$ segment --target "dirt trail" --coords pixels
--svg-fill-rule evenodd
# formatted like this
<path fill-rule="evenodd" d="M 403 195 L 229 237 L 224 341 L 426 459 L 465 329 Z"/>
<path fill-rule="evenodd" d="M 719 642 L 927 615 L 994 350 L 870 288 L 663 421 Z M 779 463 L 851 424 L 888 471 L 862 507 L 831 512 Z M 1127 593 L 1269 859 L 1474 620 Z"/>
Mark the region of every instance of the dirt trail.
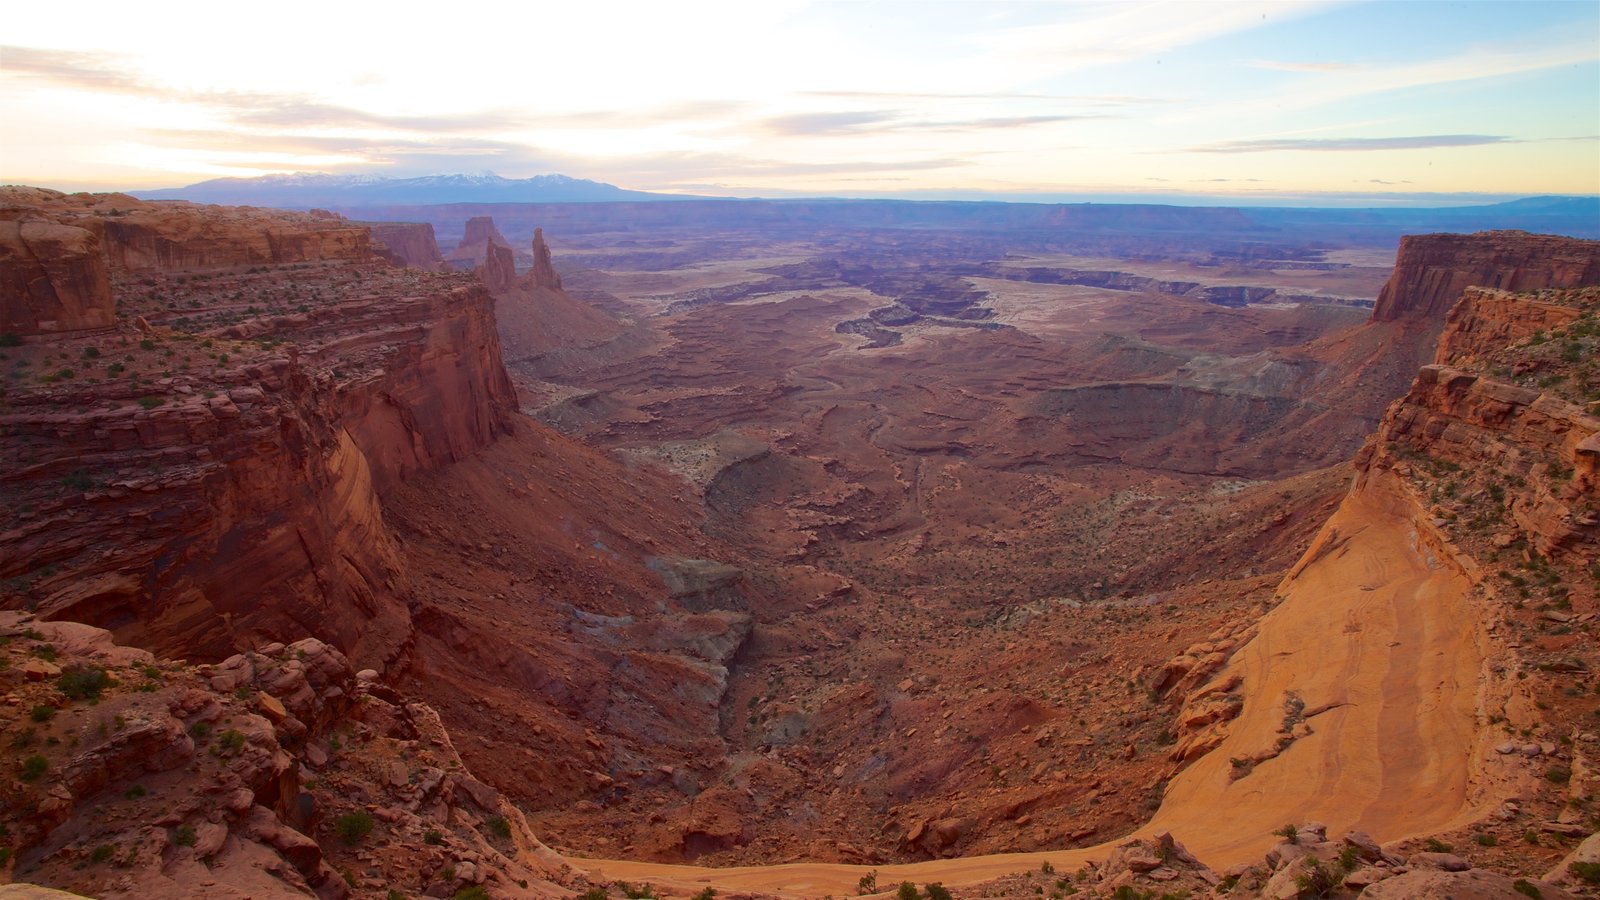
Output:
<path fill-rule="evenodd" d="M 1379 471 L 1352 491 L 1283 585 L 1285 600 L 1262 620 L 1258 636 L 1239 652 L 1218 678 L 1240 673 L 1246 702 L 1226 741 L 1172 780 L 1160 810 L 1140 832 L 1168 831 L 1216 869 L 1257 860 L 1274 841 L 1271 833 L 1287 822 L 1322 821 L 1336 834 L 1357 827 L 1384 842 L 1444 828 L 1484 806 L 1477 774 L 1482 751 L 1477 726 L 1477 697 L 1482 664 L 1480 623 L 1468 597 L 1473 581 L 1438 549 L 1391 476 Z M 610 860 L 572 860 L 598 876 L 694 889 L 709 884 L 726 891 L 760 891 L 788 897 L 851 896 L 868 866 L 814 863 L 717 869 Z M 876 867 L 879 885 L 890 888 L 902 881 L 969 884 L 1036 867 L 1048 859 L 1059 871 L 1070 871 L 1089 858 L 1103 858 L 1112 844 L 1079 850 L 995 855 Z M 1285 723 L 1285 698 L 1291 694 L 1304 703 L 1302 715 L 1312 731 L 1235 780 L 1235 760 L 1275 747 Z"/>

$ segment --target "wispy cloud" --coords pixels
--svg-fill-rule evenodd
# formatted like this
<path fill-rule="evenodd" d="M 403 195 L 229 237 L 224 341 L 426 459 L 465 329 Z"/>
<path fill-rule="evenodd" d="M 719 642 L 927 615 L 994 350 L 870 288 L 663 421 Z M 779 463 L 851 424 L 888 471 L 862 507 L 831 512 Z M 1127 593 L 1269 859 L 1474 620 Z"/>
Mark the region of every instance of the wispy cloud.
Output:
<path fill-rule="evenodd" d="M 767 119 L 763 124 L 766 130 L 774 134 L 791 136 L 857 133 L 893 120 L 896 116 L 894 112 L 880 111 L 838 111 L 794 114 Z"/>
<path fill-rule="evenodd" d="M 1247 67 L 1262 69 L 1293 72 L 1312 72 L 1321 73 L 1351 71 L 1355 66 L 1346 63 L 1328 62 L 1307 62 L 1260 60 L 1249 60 L 1244 63 Z"/>
<path fill-rule="evenodd" d="M 1085 120 L 1116 118 L 1113 114 L 1046 114 L 978 117 L 959 119 L 931 119 L 915 118 L 904 112 L 876 110 L 805 113 L 771 118 L 762 122 L 763 130 L 775 135 L 794 137 L 801 136 L 812 137 L 833 135 L 874 134 L 896 131 L 978 131 L 992 129 L 1012 129 Z"/>
<path fill-rule="evenodd" d="M 1404 150 L 1472 146 L 1521 142 L 1509 137 L 1492 135 L 1455 134 L 1368 138 L 1329 138 L 1240 140 L 1190 148 L 1187 152 L 1208 153 L 1247 153 L 1297 151 L 1349 152 Z"/>
<path fill-rule="evenodd" d="M 1356 66 L 1335 70 L 1302 70 L 1309 76 L 1268 94 L 1242 100 L 1195 105 L 1184 112 L 1170 117 L 1170 121 L 1275 118 L 1292 111 L 1309 109 L 1351 99 L 1423 87 L 1500 78 L 1559 67 L 1591 64 L 1600 59 L 1600 48 L 1590 39 L 1560 44 L 1513 50 L 1481 49 L 1419 62 L 1385 66 Z"/>

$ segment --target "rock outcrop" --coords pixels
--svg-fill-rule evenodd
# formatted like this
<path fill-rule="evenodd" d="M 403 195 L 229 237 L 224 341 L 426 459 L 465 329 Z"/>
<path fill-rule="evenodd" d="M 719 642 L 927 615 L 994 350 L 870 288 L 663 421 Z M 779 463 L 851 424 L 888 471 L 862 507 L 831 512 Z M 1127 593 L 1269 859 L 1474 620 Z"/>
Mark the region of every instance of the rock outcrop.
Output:
<path fill-rule="evenodd" d="M 485 259 L 478 271 L 486 287 L 492 292 L 498 293 L 509 289 L 515 284 L 516 278 L 514 255 L 510 248 L 491 244 L 487 246 Z"/>
<path fill-rule="evenodd" d="M 482 266 L 485 262 L 490 246 L 511 249 L 511 245 L 497 228 L 492 217 L 486 216 L 476 216 L 467 220 L 463 237 L 456 247 L 446 254 L 445 260 L 455 268 L 468 270 Z"/>
<path fill-rule="evenodd" d="M 1595 586 L 1589 572 L 1600 535 L 1600 419 L 1591 412 L 1600 387 L 1586 362 L 1600 347 L 1600 288 L 1517 293 L 1474 289 L 1449 314 L 1437 363 L 1423 366 L 1408 394 L 1391 406 L 1378 432 L 1357 458 L 1358 476 L 1340 508 L 1278 589 L 1281 603 L 1259 622 L 1255 636 L 1188 697 L 1180 727 L 1180 757 L 1196 744 L 1216 747 L 1173 780 L 1156 823 L 1192 836 L 1210 807 L 1257 808 L 1242 797 L 1272 794 L 1281 808 L 1301 809 L 1339 828 L 1357 827 L 1385 838 L 1443 829 L 1519 795 L 1526 802 L 1561 803 L 1539 789 L 1537 759 L 1564 752 L 1553 740 L 1571 729 L 1557 712 L 1561 672 L 1591 672 L 1600 662 L 1590 646 L 1564 637 L 1596 614 Z M 1227 855 L 1242 846 L 1213 833 L 1190 838 L 1202 856 Z M 1201 663 L 1190 654 L 1159 679 L 1174 684 Z M 1320 779 L 1309 779 L 1303 767 L 1325 759 Z M 1536 740 L 1504 746 L 1502 730 Z M 1372 791 L 1379 784 L 1409 786 L 1406 794 Z M 1426 756 L 1392 752 L 1397 747 L 1427 748 Z M 1412 897 L 1443 889 L 1432 880 Z M 1527 677 L 1532 670 L 1554 674 L 1551 680 Z"/>
<path fill-rule="evenodd" d="M 382 245 L 397 260 L 403 264 L 428 271 L 444 271 L 445 265 L 436 238 L 433 225 L 429 223 L 395 222 L 360 222 L 369 229 L 375 241 Z"/>
<path fill-rule="evenodd" d="M 536 288 L 560 289 L 562 286 L 560 278 L 554 269 L 549 248 L 544 238 L 542 227 L 536 227 L 532 243 L 533 265 L 529 273 L 532 286 Z"/>
<path fill-rule="evenodd" d="M 0 333 L 23 335 L 64 332 L 107 327 L 114 322 L 115 308 L 101 246 L 97 236 L 87 229 L 46 220 L 32 218 L 17 220 L 0 220 Z"/>
<path fill-rule="evenodd" d="M 167 653 L 213 659 L 266 640 L 313 633 L 370 667 L 391 661 L 411 637 L 404 567 L 383 524 L 379 493 L 416 474 L 465 457 L 507 431 L 516 398 L 499 356 L 491 297 L 469 277 L 425 274 L 389 266 L 362 231 L 338 218 L 141 202 L 119 197 L 9 190 L 14 216 L 95 224 L 101 246 L 114 246 L 107 268 L 125 323 L 117 329 L 20 349 L 8 374 L 0 448 L 19 463 L 1 474 L 16 517 L 0 536 L 0 605 L 35 607 L 42 616 L 103 624 L 123 639 Z M 220 271 L 178 267 L 196 260 L 228 265 Z M 41 368 L 60 352 L 73 366 Z M 255 263 L 289 259 L 284 267 Z"/>
<path fill-rule="evenodd" d="M 79 625 L 38 621 L 24 614 L 0 613 L 0 688 L 6 700 L 0 720 L 8 738 L 0 757 L 20 778 L 0 788 L 0 816 L 9 825 L 0 876 L 63 887 L 84 895 L 105 898 L 234 896 L 330 898 L 380 896 L 392 889 L 446 897 L 479 884 L 498 897 L 565 896 L 582 879 L 530 834 L 520 814 L 466 769 L 432 709 L 380 685 L 372 672 L 356 673 L 341 653 L 316 639 L 264 645 L 211 666 L 192 667 L 115 644 L 107 632 Z M 21 662 L 50 656 L 59 675 L 31 680 Z"/>
<path fill-rule="evenodd" d="M 1514 231 L 1495 231 L 1466 235 L 1444 233 L 1403 237 L 1392 276 L 1378 297 L 1371 321 L 1440 320 L 1468 287 L 1498 288 L 1511 291 L 1531 291 L 1546 288 L 1567 288 L 1600 283 L 1600 242 Z"/>

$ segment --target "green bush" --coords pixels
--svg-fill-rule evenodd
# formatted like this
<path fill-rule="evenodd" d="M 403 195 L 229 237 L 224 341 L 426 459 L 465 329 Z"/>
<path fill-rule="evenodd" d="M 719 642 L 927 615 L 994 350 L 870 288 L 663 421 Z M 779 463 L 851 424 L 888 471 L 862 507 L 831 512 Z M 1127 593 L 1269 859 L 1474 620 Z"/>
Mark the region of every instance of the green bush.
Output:
<path fill-rule="evenodd" d="M 95 864 L 100 864 L 110 859 L 115 853 L 115 846 L 108 844 L 103 844 L 98 846 L 92 851 L 91 858 L 91 862 Z"/>
<path fill-rule="evenodd" d="M 195 845 L 197 838 L 196 829 L 191 825 L 185 824 L 178 827 L 175 832 L 173 840 L 177 845 L 191 847 Z"/>
<path fill-rule="evenodd" d="M 693 896 L 690 900 L 713 900 L 716 896 L 716 892 L 713 888 L 708 886 Z"/>
<path fill-rule="evenodd" d="M 925 891 L 929 900 L 953 900 L 952 893 L 940 883 L 936 882 L 925 885 Z"/>
<path fill-rule="evenodd" d="M 1542 899 L 1542 893 L 1537 886 L 1525 879 L 1517 879 L 1512 886 L 1515 891 L 1536 900 Z"/>
<path fill-rule="evenodd" d="M 426 845 L 435 846 L 443 844 L 443 837 L 441 832 L 435 829 L 426 829 L 423 835 L 423 841 Z"/>
<path fill-rule="evenodd" d="M 480 885 L 473 885 L 461 889 L 455 892 L 453 896 L 454 900 L 490 900 L 489 896 L 485 888 Z"/>
<path fill-rule="evenodd" d="M 41 777 L 49 768 L 49 762 L 47 758 L 35 753 L 24 760 L 19 777 L 24 781 L 34 781 Z"/>
<path fill-rule="evenodd" d="M 114 683 L 104 668 L 97 666 L 76 666 L 64 672 L 58 680 L 57 687 L 72 700 L 98 700 L 103 689 Z"/>
<path fill-rule="evenodd" d="M 512 833 L 508 820 L 502 816 L 496 816 L 488 819 L 488 825 L 490 830 L 495 837 L 502 839 L 509 839 Z"/>
<path fill-rule="evenodd" d="M 30 712 L 30 719 L 36 723 L 42 723 L 50 721 L 56 713 L 56 707 L 48 705 L 35 705 Z"/>
<path fill-rule="evenodd" d="M 1592 862 L 1574 862 L 1569 865 L 1569 872 L 1579 879 L 1590 885 L 1600 885 L 1600 863 Z"/>
<path fill-rule="evenodd" d="M 350 844 L 358 843 L 372 832 L 375 823 L 372 815 L 365 810 L 356 810 L 340 816 L 335 823 L 335 831 L 345 843 Z"/>
<path fill-rule="evenodd" d="M 237 753 L 242 750 L 246 742 L 244 734 L 236 729 L 229 729 L 220 734 L 220 745 L 223 753 L 229 755 Z"/>
<path fill-rule="evenodd" d="M 897 889 L 897 896 L 898 900 L 921 900 L 921 894 L 917 887 L 911 882 L 902 882 Z"/>

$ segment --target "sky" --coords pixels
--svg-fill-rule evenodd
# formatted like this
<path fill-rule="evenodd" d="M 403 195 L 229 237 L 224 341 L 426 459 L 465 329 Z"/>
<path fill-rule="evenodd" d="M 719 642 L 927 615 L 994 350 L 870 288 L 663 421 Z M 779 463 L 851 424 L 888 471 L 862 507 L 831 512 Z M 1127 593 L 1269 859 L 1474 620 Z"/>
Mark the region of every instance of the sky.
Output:
<path fill-rule="evenodd" d="M 1572 2 L 909 2 L 781 0 L 437 4 L 428 14 L 409 4 L 283 0 L 270 4 L 81 2 L 14 5 L 0 34 L 0 181 L 82 191 L 172 187 L 210 178 L 307 171 L 400 177 L 439 173 L 564 174 L 641 190 L 731 196 L 1065 197 L 1097 194 L 1221 196 L 1314 204 L 1331 199 L 1600 193 L 1600 2 Z"/>

